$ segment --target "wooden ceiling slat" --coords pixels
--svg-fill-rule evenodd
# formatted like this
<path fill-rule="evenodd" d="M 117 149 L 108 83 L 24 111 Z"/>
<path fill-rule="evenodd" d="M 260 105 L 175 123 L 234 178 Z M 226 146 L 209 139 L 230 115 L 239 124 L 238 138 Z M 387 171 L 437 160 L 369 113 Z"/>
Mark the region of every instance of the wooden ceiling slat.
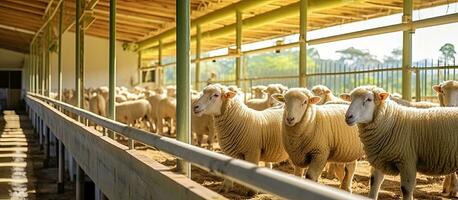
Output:
<path fill-rule="evenodd" d="M 42 2 L 36 1 L 29 1 L 25 0 L 27 1 L 21 0 L 2 0 L 5 1 L 26 6 L 27 6 L 40 9 L 44 10 L 45 9 L 47 4 Z"/>
<path fill-rule="evenodd" d="M 23 12 L 30 13 L 38 15 L 42 15 L 43 13 L 44 12 L 40 9 L 35 8 L 27 6 L 21 5 L 22 4 L 17 4 L 9 2 L 3 2 L 0 4 L 0 8 L 1 7 L 7 8 L 12 10 L 17 11 Z"/>

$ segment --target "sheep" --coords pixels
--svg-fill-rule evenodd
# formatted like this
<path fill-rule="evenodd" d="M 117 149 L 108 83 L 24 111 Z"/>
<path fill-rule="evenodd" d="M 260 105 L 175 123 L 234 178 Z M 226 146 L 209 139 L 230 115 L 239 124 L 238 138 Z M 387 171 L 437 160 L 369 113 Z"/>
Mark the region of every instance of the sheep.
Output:
<path fill-rule="evenodd" d="M 450 80 L 440 83 L 442 84 L 435 85 L 431 88 L 437 93 L 439 102 L 441 107 L 458 107 L 458 81 Z M 443 188 L 443 194 L 448 196 L 455 197 L 458 191 L 458 182 L 456 173 L 454 173 L 450 175 L 447 175 L 444 181 Z"/>
<path fill-rule="evenodd" d="M 333 95 L 332 91 L 327 87 L 323 85 L 317 85 L 313 87 L 312 86 L 311 92 L 316 96 L 318 96 L 322 99 L 316 104 L 320 105 L 324 104 L 328 102 L 345 102 L 345 101 Z"/>
<path fill-rule="evenodd" d="M 127 101 L 127 97 L 123 95 L 115 95 L 115 102 L 118 103 L 126 102 Z"/>
<path fill-rule="evenodd" d="M 402 97 L 401 95 L 396 93 L 397 94 L 391 95 L 390 94 L 390 99 L 400 105 L 408 107 L 412 107 L 425 109 L 435 107 L 439 107 L 439 104 L 426 101 L 413 102 L 402 99 Z"/>
<path fill-rule="evenodd" d="M 89 97 L 89 111 L 101 116 L 106 117 L 106 112 L 107 102 L 104 97 L 101 94 L 95 93 L 93 95 Z"/>
<path fill-rule="evenodd" d="M 363 146 L 358 137 L 358 129 L 355 127 L 350 127 L 345 124 L 344 119 L 348 105 L 342 104 L 332 104 L 316 106 L 321 100 L 320 96 L 316 96 L 311 92 L 304 88 L 294 88 L 289 90 L 284 94 L 275 94 L 271 97 L 286 104 L 284 106 L 282 134 L 283 132 L 283 144 L 286 151 L 295 168 L 295 175 L 302 177 L 305 167 L 308 167 L 306 178 L 316 182 L 327 162 L 347 163 L 347 169 L 341 184 L 340 188 L 351 192 L 351 185 L 356 165 L 356 160 L 363 157 Z"/>
<path fill-rule="evenodd" d="M 320 102 L 317 103 L 317 105 L 330 104 L 349 104 L 349 103 L 335 96 L 334 95 L 330 89 L 326 86 L 322 85 L 317 85 L 313 87 L 312 87 L 311 91 L 315 96 L 319 96 L 321 98 Z M 326 168 L 327 174 L 326 172 L 326 177 L 332 180 L 335 176 L 336 177 L 341 181 L 343 180 L 345 173 L 344 174 L 345 168 L 345 164 L 343 163 L 329 163 Z M 352 165 L 352 163 L 349 164 Z"/>
<path fill-rule="evenodd" d="M 169 126 L 168 133 L 170 135 L 172 135 L 173 131 L 172 130 L 176 121 L 176 99 L 172 97 L 168 97 L 160 99 L 157 105 L 157 113 L 156 117 L 157 121 L 156 126 L 157 124 L 157 131 L 159 134 L 163 134 L 163 123 L 161 122 L 165 121 L 168 122 Z"/>
<path fill-rule="evenodd" d="M 351 102 L 350 106 L 347 111 L 345 120 L 348 125 L 358 124 L 359 134 L 368 160 L 375 169 L 371 175 L 369 198 L 377 198 L 379 189 L 385 174 L 395 175 L 401 174 L 401 188 L 403 199 L 413 199 L 413 192 L 416 182 L 416 173 L 420 172 L 429 175 L 445 175 L 458 171 L 458 108 L 441 108 L 419 109 L 402 106 L 388 99 L 390 95 L 381 88 L 374 86 L 361 86 L 356 88 L 349 94 L 344 94 L 340 97 Z"/>
<path fill-rule="evenodd" d="M 259 161 L 270 162 L 280 162 L 287 159 L 288 155 L 284 149 L 282 143 L 281 126 L 282 128 L 281 120 L 283 109 L 273 108 L 262 111 L 257 111 L 249 108 L 238 99 L 234 98 L 238 93 L 229 90 L 225 87 L 219 84 L 213 84 L 204 88 L 203 94 L 193 105 L 193 112 L 198 116 L 205 114 L 214 116 L 216 130 L 219 144 L 223 153 L 230 156 L 238 159 L 242 159 L 255 164 L 259 164 Z M 224 182 L 222 190 L 226 191 L 232 188 L 232 182 L 227 179 Z"/>
<path fill-rule="evenodd" d="M 246 105 L 250 108 L 254 109 L 255 110 L 261 111 L 274 106 L 274 102 L 275 103 L 271 97 L 271 95 L 276 93 L 280 93 L 280 94 L 284 92 L 284 88 L 282 88 L 277 84 L 271 84 L 267 86 L 267 88 L 263 91 L 267 94 L 267 98 L 261 99 L 251 99 L 247 101 Z"/>
<path fill-rule="evenodd" d="M 212 150 L 213 148 L 213 141 L 215 134 L 215 128 L 213 116 L 209 115 L 206 115 L 198 116 L 192 112 L 191 117 L 191 124 L 192 130 L 196 135 L 197 144 L 198 146 L 202 146 L 203 138 L 204 134 L 208 136 L 207 139 L 208 149 Z M 198 97 L 199 96 L 194 96 L 192 99 L 192 104 L 193 104 L 197 101 Z"/>
<path fill-rule="evenodd" d="M 263 85 L 256 85 L 258 86 L 253 86 L 252 89 L 253 94 L 252 98 L 255 99 L 260 99 L 264 98 L 264 92 L 263 92 L 267 87 Z"/>
<path fill-rule="evenodd" d="M 143 99 L 139 100 L 131 101 L 129 101 L 121 103 L 116 103 L 115 107 L 116 111 L 116 121 L 118 121 L 126 124 L 130 126 L 133 126 L 136 120 L 147 120 L 150 124 L 150 130 L 152 126 L 152 124 L 151 107 L 148 101 Z"/>

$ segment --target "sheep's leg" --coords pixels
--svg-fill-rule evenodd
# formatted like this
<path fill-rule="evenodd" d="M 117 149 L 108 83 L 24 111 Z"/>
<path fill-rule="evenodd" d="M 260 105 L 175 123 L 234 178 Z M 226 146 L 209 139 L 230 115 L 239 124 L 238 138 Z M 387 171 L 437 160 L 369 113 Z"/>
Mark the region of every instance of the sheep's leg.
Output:
<path fill-rule="evenodd" d="M 370 186 L 369 198 L 373 199 L 377 199 L 379 190 L 382 183 L 384 179 L 384 175 L 381 171 L 374 168 L 371 169 L 370 184 L 369 182 Z"/>
<path fill-rule="evenodd" d="M 327 155 L 318 155 L 313 159 L 312 160 L 306 173 L 306 178 L 312 180 L 316 182 L 317 181 L 325 166 L 327 161 Z"/>
<path fill-rule="evenodd" d="M 250 152 L 245 155 L 245 160 L 252 163 L 256 165 L 259 165 L 260 157 L 261 155 L 261 151 L 259 150 L 255 150 L 257 151 Z M 257 191 L 250 189 L 249 188 L 246 192 L 247 195 L 249 196 L 253 195 L 257 193 Z"/>
<path fill-rule="evenodd" d="M 451 197 L 456 197 L 458 190 L 458 185 L 457 174 L 455 173 L 453 173 L 449 175 L 450 182 L 448 186 L 449 188 L 448 196 L 449 195 Z"/>
<path fill-rule="evenodd" d="M 228 179 L 224 179 L 222 186 L 219 190 L 220 194 L 221 192 L 225 193 L 230 192 L 228 191 L 232 190 L 234 184 L 233 181 L 232 181 Z M 243 159 L 243 157 L 239 156 L 234 157 L 237 159 Z"/>
<path fill-rule="evenodd" d="M 158 118 L 157 123 L 157 133 L 161 135 L 163 134 L 163 120 L 162 118 Z"/>
<path fill-rule="evenodd" d="M 197 146 L 202 147 L 203 135 L 203 133 L 200 133 L 196 132 L 197 142 Z"/>
<path fill-rule="evenodd" d="M 297 167 L 299 166 L 294 166 L 294 175 L 295 175 L 302 178 L 305 170 L 305 168 Z"/>
<path fill-rule="evenodd" d="M 271 168 L 269 169 L 273 169 L 273 163 L 272 162 L 269 162 L 265 163 L 266 167 Z"/>
<path fill-rule="evenodd" d="M 341 184 L 340 188 L 347 191 L 351 193 L 352 192 L 351 190 L 352 182 L 354 174 L 356 167 L 356 161 L 352 161 L 354 162 L 344 164 L 344 168 L 345 174 L 343 178 L 342 180 L 341 178 Z M 336 165 L 339 166 L 341 165 Z"/>
<path fill-rule="evenodd" d="M 215 131 L 213 126 L 210 126 L 208 132 L 207 138 L 208 148 L 209 150 L 213 150 L 213 145 L 214 141 Z"/>
<path fill-rule="evenodd" d="M 333 164 L 333 176 L 335 176 L 341 183 L 344 180 L 346 167 L 347 164 L 343 163 L 333 163 L 332 165 L 331 163 L 331 167 Z"/>
<path fill-rule="evenodd" d="M 403 200 L 413 200 L 413 192 L 415 188 L 416 182 L 416 171 L 415 167 L 403 167 L 405 168 L 401 168 L 400 172 L 401 180 L 401 191 L 403 196 Z"/>
<path fill-rule="evenodd" d="M 445 178 L 444 182 L 443 183 L 443 195 L 448 196 L 451 191 L 450 190 L 451 177 L 450 175 L 446 175 Z"/>

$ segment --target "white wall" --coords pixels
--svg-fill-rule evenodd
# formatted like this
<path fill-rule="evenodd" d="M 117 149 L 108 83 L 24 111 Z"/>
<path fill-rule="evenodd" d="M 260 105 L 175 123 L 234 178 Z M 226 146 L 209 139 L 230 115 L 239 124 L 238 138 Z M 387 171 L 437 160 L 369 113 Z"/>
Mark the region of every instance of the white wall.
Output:
<path fill-rule="evenodd" d="M 0 68 L 3 69 L 15 69 L 22 68 L 25 56 L 23 53 L 21 53 L 0 48 Z"/>
<path fill-rule="evenodd" d="M 84 52 L 85 60 L 85 87 L 92 87 L 107 86 L 108 84 L 109 44 L 107 39 L 100 38 L 86 35 L 84 40 L 85 44 Z M 131 87 L 131 83 L 137 83 L 138 73 L 137 68 L 138 54 L 134 52 L 128 52 L 123 50 L 121 41 L 116 43 L 117 65 L 117 85 L 122 86 Z M 63 67 L 63 88 L 74 88 L 75 80 L 75 34 L 72 32 L 68 32 L 63 35 L 62 51 Z M 52 90 L 57 91 L 57 54 L 53 53 L 51 58 L 52 76 Z"/>

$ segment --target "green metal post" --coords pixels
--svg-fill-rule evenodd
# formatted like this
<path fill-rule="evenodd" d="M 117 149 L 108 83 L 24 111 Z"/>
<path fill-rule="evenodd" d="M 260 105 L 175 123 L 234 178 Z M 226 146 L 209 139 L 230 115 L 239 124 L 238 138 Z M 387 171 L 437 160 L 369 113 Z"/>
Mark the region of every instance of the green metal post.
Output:
<path fill-rule="evenodd" d="M 411 78 L 412 74 L 411 70 L 412 62 L 412 34 L 415 32 L 412 30 L 403 31 L 403 44 L 402 67 L 402 95 L 403 99 L 411 101 Z M 403 23 L 412 23 L 413 0 L 403 0 L 403 18 L 402 16 Z"/>
<path fill-rule="evenodd" d="M 300 10 L 299 8 L 300 16 L 300 25 L 299 30 L 300 28 L 299 41 L 300 50 L 299 55 L 299 86 L 302 87 L 306 87 L 307 85 L 307 79 L 306 75 L 307 67 L 307 24 L 308 4 L 308 0 L 301 0 L 300 3 Z"/>
<path fill-rule="evenodd" d="M 50 43 L 50 36 L 51 26 L 52 25 L 48 24 L 46 30 L 47 28 L 45 35 L 46 33 L 45 42 L 45 64 L 45 95 L 49 97 L 50 96 L 51 84 L 51 75 L 50 70 L 51 72 L 50 59 L 49 51 Z"/>
<path fill-rule="evenodd" d="M 62 101 L 62 59 L 61 55 L 62 49 L 62 40 L 63 22 L 64 4 L 65 3 L 62 3 L 59 9 L 59 20 L 58 25 L 59 23 L 58 32 L 58 75 L 58 81 L 57 86 L 58 100 L 61 101 Z"/>
<path fill-rule="evenodd" d="M 45 95 L 45 91 L 46 79 L 45 81 L 46 73 L 45 65 L 46 59 L 45 61 L 46 52 L 45 54 L 46 48 L 46 39 L 45 35 L 43 35 L 42 40 L 40 52 L 41 52 L 40 59 L 41 57 L 40 67 L 41 71 L 40 76 L 40 93 L 41 95 Z"/>
<path fill-rule="evenodd" d="M 199 60 L 201 57 L 201 26 L 202 25 L 198 24 L 196 26 L 196 52 L 195 71 L 195 84 L 194 88 L 197 90 L 200 90 L 199 83 L 200 85 L 200 60 Z"/>
<path fill-rule="evenodd" d="M 158 67 L 157 70 L 158 70 L 157 74 L 158 72 L 158 82 L 160 87 L 164 85 L 165 84 L 164 79 L 164 69 L 162 67 Z M 162 40 L 159 41 L 158 56 L 158 66 L 162 66 L 162 50 L 163 44 Z"/>
<path fill-rule="evenodd" d="M 241 54 L 242 36 L 242 21 L 243 23 L 242 15 L 241 11 L 237 10 L 236 13 L 236 53 L 238 54 L 236 58 L 236 83 L 237 87 L 241 88 L 241 83 L 240 79 L 242 78 L 242 58 L 240 54 Z"/>
<path fill-rule="evenodd" d="M 80 74 L 81 76 L 81 63 L 80 65 L 81 59 L 81 50 L 80 52 L 81 46 L 81 40 L 80 42 L 81 36 L 80 38 L 81 30 L 80 32 L 81 26 L 79 21 L 81 14 L 81 0 L 76 0 L 75 3 L 76 3 L 75 26 L 75 89 L 77 100 L 77 107 L 82 107 L 81 100 L 81 91 L 80 87 L 81 87 L 80 83 L 81 79 Z"/>
<path fill-rule="evenodd" d="M 109 88 L 108 111 L 108 115 L 109 119 L 113 119 L 114 120 L 116 115 L 115 111 L 115 98 L 116 76 L 116 0 L 111 0 L 110 3 L 109 26 Z M 109 132 L 109 137 L 114 138 L 114 137 L 113 133 Z"/>
<path fill-rule="evenodd" d="M 85 89 L 84 91 L 85 85 L 85 70 L 84 47 L 85 41 L 84 43 L 85 35 L 85 30 L 81 27 L 84 27 L 84 24 L 80 24 L 80 68 L 80 91 L 80 103 L 81 107 L 84 107 L 84 95 Z M 81 0 L 81 5 L 82 11 L 81 9 L 81 14 L 83 14 L 85 6 L 86 1 L 84 0 L 82 2 Z"/>
<path fill-rule="evenodd" d="M 421 101 L 421 73 L 419 69 L 417 68 L 415 69 L 416 79 L 416 94 L 415 98 L 417 102 Z"/>
<path fill-rule="evenodd" d="M 177 33 L 176 37 L 177 45 L 176 43 L 177 63 L 176 69 L 177 85 L 177 109 L 176 107 L 177 113 L 177 140 L 190 144 L 191 140 L 190 123 L 191 118 L 190 91 L 190 15 L 190 0 L 176 0 L 176 21 Z M 178 160 L 177 167 L 178 171 L 183 173 L 190 178 L 191 176 L 191 165 L 183 160 Z"/>
<path fill-rule="evenodd" d="M 34 92 L 34 69 L 35 65 L 34 60 L 34 46 L 32 42 L 30 45 L 30 56 L 31 54 L 30 59 L 31 66 L 30 73 L 30 83 L 29 92 Z"/>
<path fill-rule="evenodd" d="M 32 45 L 33 57 L 33 64 L 32 71 L 33 69 L 32 76 L 32 92 L 35 93 L 36 93 L 36 66 L 37 62 L 36 55 L 36 45 L 35 41 Z"/>

